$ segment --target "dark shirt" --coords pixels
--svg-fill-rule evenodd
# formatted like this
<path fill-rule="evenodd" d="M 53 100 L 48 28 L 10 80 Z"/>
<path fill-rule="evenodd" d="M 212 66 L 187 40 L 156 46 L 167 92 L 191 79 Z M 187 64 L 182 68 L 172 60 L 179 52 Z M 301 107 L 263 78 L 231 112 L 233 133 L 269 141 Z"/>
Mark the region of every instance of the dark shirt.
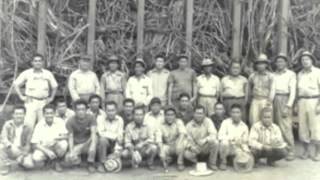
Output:
<path fill-rule="evenodd" d="M 177 118 L 181 119 L 184 123 L 185 125 L 193 119 L 194 111 L 192 106 L 191 105 L 189 106 L 185 109 L 184 110 L 179 107 L 177 109 Z"/>
<path fill-rule="evenodd" d="M 215 126 L 218 132 L 220 128 L 223 121 L 223 120 L 227 119 L 227 116 L 226 115 L 220 116 L 222 117 L 215 115 L 217 114 L 214 114 L 210 117 Z"/>
<path fill-rule="evenodd" d="M 124 122 L 124 127 L 128 126 L 126 125 L 133 121 L 133 112 L 130 116 L 126 115 L 127 114 L 123 111 L 120 111 L 119 114 L 120 118 L 121 116 Z"/>
<path fill-rule="evenodd" d="M 74 143 L 76 144 L 80 144 L 84 143 L 91 138 L 91 127 L 97 126 L 96 120 L 94 117 L 94 116 L 87 114 L 84 120 L 79 121 L 77 118 L 77 116 L 74 116 L 69 119 L 66 124 L 66 127 L 69 133 L 73 133 L 74 139 Z"/>

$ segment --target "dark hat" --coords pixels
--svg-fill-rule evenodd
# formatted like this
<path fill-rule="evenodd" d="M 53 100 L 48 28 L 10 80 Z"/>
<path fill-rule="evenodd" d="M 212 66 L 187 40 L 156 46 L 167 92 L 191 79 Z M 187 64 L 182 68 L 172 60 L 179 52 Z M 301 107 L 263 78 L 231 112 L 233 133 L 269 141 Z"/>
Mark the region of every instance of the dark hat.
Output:
<path fill-rule="evenodd" d="M 301 61 L 302 57 L 307 56 L 311 58 L 314 63 L 316 59 L 315 58 L 312 53 L 308 51 L 304 51 L 300 56 L 299 60 Z"/>
<path fill-rule="evenodd" d="M 269 62 L 268 58 L 266 54 L 260 54 L 257 59 L 254 63 L 256 64 L 260 63 L 264 63 L 269 64 Z"/>
<path fill-rule="evenodd" d="M 143 65 L 144 68 L 146 68 L 146 65 L 143 59 L 141 58 L 137 58 L 134 63 L 134 67 L 137 63 L 141 63 L 139 64 Z"/>
<path fill-rule="evenodd" d="M 161 104 L 161 100 L 157 97 L 153 97 L 155 98 L 152 98 L 149 104 L 151 106 L 155 104 Z"/>
<path fill-rule="evenodd" d="M 278 61 L 277 60 L 281 58 L 286 59 L 284 60 L 288 62 L 288 56 L 287 58 L 286 54 L 282 53 L 280 53 L 274 58 L 274 62 Z"/>

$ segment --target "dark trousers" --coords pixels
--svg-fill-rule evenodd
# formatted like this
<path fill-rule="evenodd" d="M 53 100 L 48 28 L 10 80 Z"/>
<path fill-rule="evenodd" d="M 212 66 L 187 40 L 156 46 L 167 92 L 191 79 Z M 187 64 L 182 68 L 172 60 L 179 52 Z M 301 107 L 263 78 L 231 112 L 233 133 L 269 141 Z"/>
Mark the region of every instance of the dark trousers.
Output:
<path fill-rule="evenodd" d="M 282 159 L 286 157 L 288 152 L 287 151 L 285 148 L 274 148 L 269 151 L 264 150 L 252 149 L 251 150 L 254 157 L 256 161 L 262 158 L 267 158 L 267 161 L 277 161 Z"/>

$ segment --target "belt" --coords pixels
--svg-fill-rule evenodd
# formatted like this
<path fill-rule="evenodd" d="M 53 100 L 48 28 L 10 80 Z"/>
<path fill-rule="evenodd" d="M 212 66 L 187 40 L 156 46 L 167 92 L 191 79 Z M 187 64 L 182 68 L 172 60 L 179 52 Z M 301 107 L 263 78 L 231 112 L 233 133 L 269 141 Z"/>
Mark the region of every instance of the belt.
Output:
<path fill-rule="evenodd" d="M 313 96 L 300 96 L 297 98 L 302 99 L 311 99 L 320 98 L 320 95 L 315 95 Z"/>
<path fill-rule="evenodd" d="M 200 98 L 201 97 L 212 98 L 216 98 L 216 95 L 210 95 L 198 94 Z"/>
<path fill-rule="evenodd" d="M 105 92 L 105 94 L 122 94 L 124 92 L 122 91 L 107 91 L 109 92 Z"/>
<path fill-rule="evenodd" d="M 244 96 L 239 97 L 233 96 L 226 96 L 222 98 L 225 99 L 244 99 L 246 97 Z"/>
<path fill-rule="evenodd" d="M 38 97 L 28 96 L 30 98 L 35 99 L 41 101 L 41 100 L 45 100 L 49 97 L 40 97 L 42 98 Z"/>
<path fill-rule="evenodd" d="M 289 93 L 276 93 L 276 96 L 289 96 Z"/>

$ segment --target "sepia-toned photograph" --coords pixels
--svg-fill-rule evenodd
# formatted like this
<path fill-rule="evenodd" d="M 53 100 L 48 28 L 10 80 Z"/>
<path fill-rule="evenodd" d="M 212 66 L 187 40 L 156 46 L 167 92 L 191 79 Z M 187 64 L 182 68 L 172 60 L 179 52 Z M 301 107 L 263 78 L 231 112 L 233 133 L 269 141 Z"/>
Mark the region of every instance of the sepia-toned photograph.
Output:
<path fill-rule="evenodd" d="M 320 0 L 0 0 L 0 180 L 191 180 L 195 179 L 210 180 L 320 180 Z"/>

